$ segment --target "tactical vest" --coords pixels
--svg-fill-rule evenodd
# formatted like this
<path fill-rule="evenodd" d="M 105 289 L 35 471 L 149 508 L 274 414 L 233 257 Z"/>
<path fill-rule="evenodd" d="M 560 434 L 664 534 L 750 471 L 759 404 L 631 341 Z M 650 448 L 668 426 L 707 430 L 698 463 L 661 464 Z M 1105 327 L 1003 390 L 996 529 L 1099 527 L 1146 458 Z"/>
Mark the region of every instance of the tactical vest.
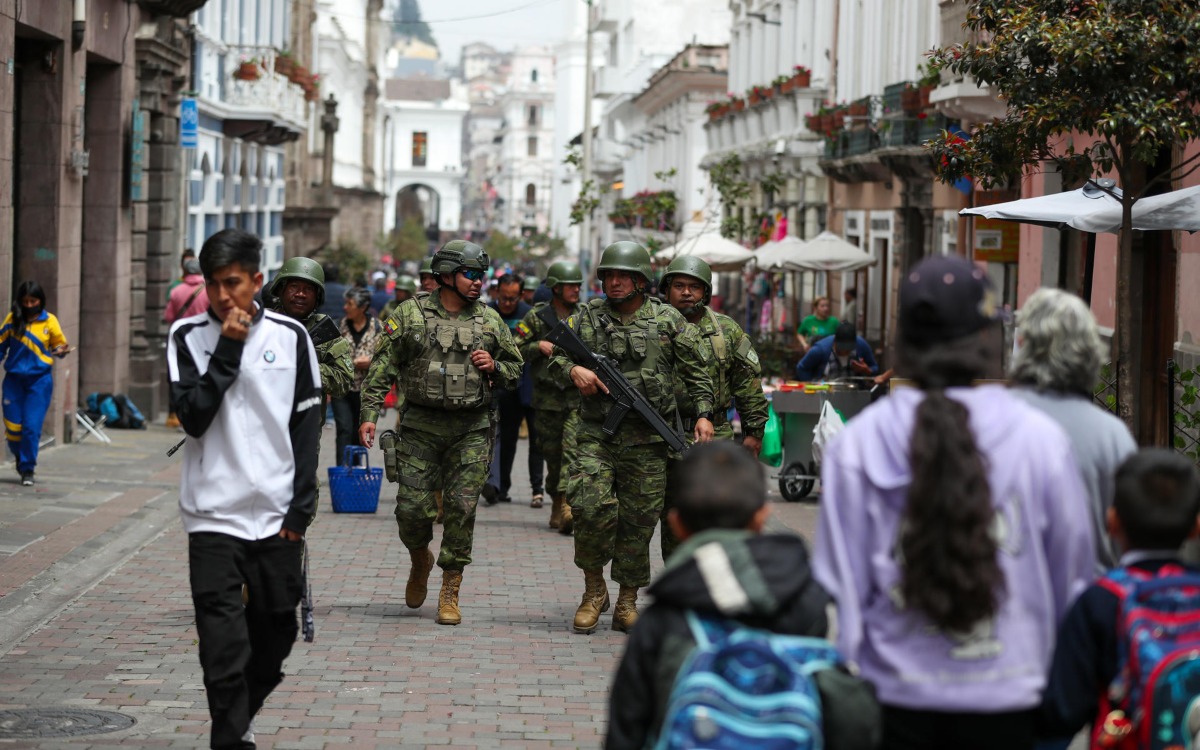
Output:
<path fill-rule="evenodd" d="M 704 317 L 700 323 L 699 328 L 702 336 L 707 338 L 717 363 L 717 372 L 713 382 L 714 392 L 714 404 L 717 411 L 727 410 L 733 397 L 728 391 L 730 370 L 733 362 L 733 358 L 716 315 L 711 309 L 706 307 Z"/>
<path fill-rule="evenodd" d="M 615 362 L 629 381 L 642 392 L 653 407 L 666 418 L 673 415 L 676 407 L 673 388 L 673 366 L 665 351 L 672 343 L 670 320 L 664 320 L 657 315 L 637 317 L 628 324 L 623 324 L 609 313 L 600 311 L 601 301 L 585 306 L 597 336 L 597 353 L 607 356 Z M 580 416 L 593 420 L 603 420 L 611 405 L 611 398 L 584 398 Z M 656 306 L 662 304 L 650 297 L 644 304 Z"/>
<path fill-rule="evenodd" d="M 470 362 L 470 352 L 483 348 L 484 318 L 482 305 L 475 305 L 473 314 L 455 319 L 442 318 L 422 300 L 417 303 L 425 318 L 426 338 L 421 355 L 404 369 L 402 384 L 406 402 L 422 406 L 454 411 L 481 408 L 490 404 L 491 392 L 488 377 Z"/>

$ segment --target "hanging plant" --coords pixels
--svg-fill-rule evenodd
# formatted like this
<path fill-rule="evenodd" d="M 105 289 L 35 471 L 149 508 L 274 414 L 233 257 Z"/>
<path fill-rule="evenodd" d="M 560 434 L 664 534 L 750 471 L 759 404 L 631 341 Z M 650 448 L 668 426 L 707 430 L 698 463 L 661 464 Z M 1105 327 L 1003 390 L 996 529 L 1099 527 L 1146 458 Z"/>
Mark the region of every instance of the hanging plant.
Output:
<path fill-rule="evenodd" d="M 251 81 L 256 81 L 260 79 L 262 72 L 259 62 L 255 57 L 241 61 L 238 68 L 234 71 L 233 76 L 236 80 Z"/>

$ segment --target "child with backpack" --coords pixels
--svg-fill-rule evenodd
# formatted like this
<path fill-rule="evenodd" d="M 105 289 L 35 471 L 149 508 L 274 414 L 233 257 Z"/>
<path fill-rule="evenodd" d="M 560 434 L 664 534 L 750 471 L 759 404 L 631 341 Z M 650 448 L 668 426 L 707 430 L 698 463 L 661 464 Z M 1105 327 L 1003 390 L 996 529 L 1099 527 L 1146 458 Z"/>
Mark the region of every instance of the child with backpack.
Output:
<path fill-rule="evenodd" d="M 1108 531 L 1123 552 L 1118 566 L 1098 579 L 1076 600 L 1062 624 L 1037 726 L 1042 737 L 1068 737 L 1092 723 L 1092 747 L 1119 750 L 1194 749 L 1200 728 L 1200 569 L 1182 564 L 1177 554 L 1182 542 L 1197 535 L 1200 506 L 1200 479 L 1190 459 L 1164 449 L 1145 449 L 1127 459 L 1117 471 L 1114 506 L 1107 511 Z"/>
<path fill-rule="evenodd" d="M 820 704 L 808 675 L 791 674 L 837 660 L 831 645 L 826 642 L 828 596 L 810 576 L 805 541 L 793 534 L 761 533 L 768 514 L 764 476 L 756 461 L 741 447 L 727 440 L 694 446 L 676 468 L 677 500 L 667 519 L 681 544 L 649 589 L 655 600 L 633 628 L 612 686 L 606 749 L 690 746 L 725 747 L 742 729 L 752 733 L 741 746 L 768 747 L 799 732 L 800 738 L 786 747 L 820 746 L 820 737 L 811 738 L 818 744 L 806 745 L 800 725 L 820 716 Z M 747 655 L 758 662 L 784 665 L 770 674 L 783 684 L 774 694 L 775 704 L 785 715 L 739 716 L 736 705 L 722 717 L 720 708 L 692 700 L 700 693 L 716 691 L 722 704 L 743 703 L 751 714 L 755 709 L 754 687 L 725 682 L 719 667 L 724 660 L 738 661 Z M 824 747 L 839 747 L 826 739 Z"/>

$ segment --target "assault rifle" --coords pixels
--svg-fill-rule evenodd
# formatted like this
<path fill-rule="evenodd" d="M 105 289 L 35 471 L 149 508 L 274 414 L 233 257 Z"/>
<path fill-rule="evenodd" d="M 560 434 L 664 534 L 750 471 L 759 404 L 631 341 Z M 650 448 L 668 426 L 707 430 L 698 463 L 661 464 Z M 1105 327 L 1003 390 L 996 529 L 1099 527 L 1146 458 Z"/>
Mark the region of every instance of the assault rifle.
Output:
<path fill-rule="evenodd" d="M 576 364 L 592 370 L 607 388 L 613 402 L 602 427 L 604 434 L 613 436 L 621 423 L 630 410 L 636 411 L 645 421 L 675 451 L 683 453 L 688 447 L 685 441 L 662 417 L 646 399 L 638 389 L 634 387 L 610 358 L 591 352 L 565 320 L 557 324 L 544 339 L 564 350 Z"/>

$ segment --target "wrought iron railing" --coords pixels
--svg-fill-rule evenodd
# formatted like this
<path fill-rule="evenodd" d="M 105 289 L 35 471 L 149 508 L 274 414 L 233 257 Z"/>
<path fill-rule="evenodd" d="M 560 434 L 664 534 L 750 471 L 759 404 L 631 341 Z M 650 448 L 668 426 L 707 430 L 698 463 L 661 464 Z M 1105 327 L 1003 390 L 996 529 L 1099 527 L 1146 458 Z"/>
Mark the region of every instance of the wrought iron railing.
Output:
<path fill-rule="evenodd" d="M 1118 410 L 1118 383 L 1116 370 L 1111 363 L 1104 363 L 1099 374 L 1099 380 L 1093 390 L 1093 399 L 1098 405 L 1115 414 Z"/>
<path fill-rule="evenodd" d="M 1187 456 L 1200 463 L 1200 393 L 1200 377 L 1197 370 L 1182 370 L 1173 358 L 1167 361 L 1168 389 L 1170 424 L 1170 443 L 1174 450 Z"/>

